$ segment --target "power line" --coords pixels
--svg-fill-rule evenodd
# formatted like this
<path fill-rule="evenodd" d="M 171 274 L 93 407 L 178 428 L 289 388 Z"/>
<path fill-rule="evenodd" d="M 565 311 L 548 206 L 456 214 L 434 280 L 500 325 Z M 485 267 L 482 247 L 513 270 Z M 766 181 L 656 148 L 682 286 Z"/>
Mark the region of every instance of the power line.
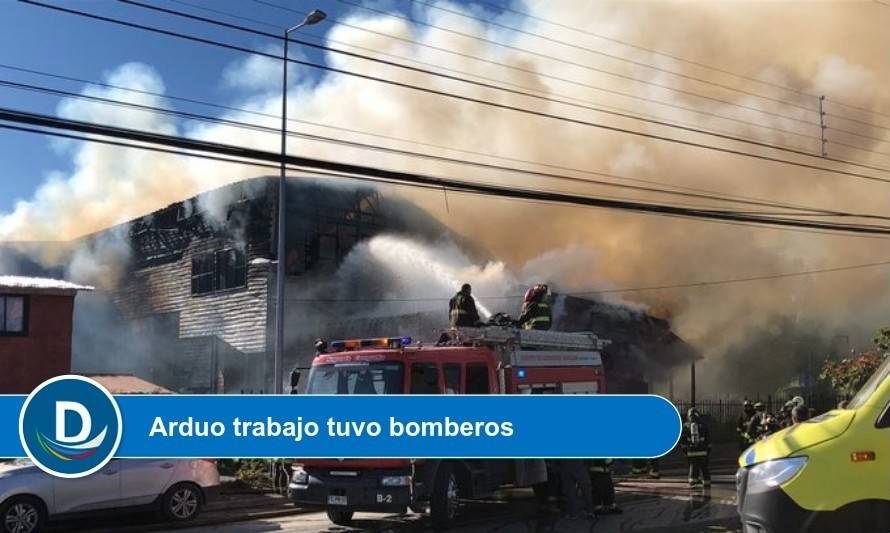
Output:
<path fill-rule="evenodd" d="M 498 90 L 524 97 L 533 98 L 586 110 L 603 113 L 623 118 L 647 122 L 660 126 L 669 127 L 691 132 L 719 137 L 725 139 L 773 149 L 778 149 L 809 157 L 816 157 L 815 154 L 792 147 L 776 145 L 735 135 L 715 132 L 656 119 L 647 119 L 636 115 L 608 110 L 602 107 L 579 104 L 556 98 L 521 91 L 419 68 L 404 64 L 358 54 L 296 39 L 289 37 L 289 41 L 330 52 L 338 53 L 361 59 L 375 62 L 398 68 L 485 88 Z M 151 10 L 262 36 L 278 40 L 285 40 L 282 36 L 200 16 L 146 4 L 133 0 L 117 0 L 120 2 Z M 845 163 L 875 170 L 890 171 L 879 167 L 875 167 L 862 163 L 844 160 Z"/>
<path fill-rule="evenodd" d="M 520 107 L 420 86 L 297 59 L 287 59 L 288 62 L 312 67 L 359 78 L 454 99 L 550 119 L 658 140 L 737 155 L 766 161 L 784 163 L 814 170 L 818 170 L 890 184 L 890 180 L 856 172 L 835 169 L 736 150 L 627 129 Z M 22 2 L 46 8 L 160 34 L 276 59 L 282 61 L 283 57 L 231 44 L 177 32 L 47 4 L 40 3 L 34 0 L 18 0 Z M 890 169 L 857 163 L 830 157 L 821 157 L 823 160 L 885 172 Z M 757 144 L 756 142 L 708 132 L 696 132 L 750 144 Z M 789 150 L 760 142 L 763 147 L 794 153 Z M 801 152 L 797 154 L 816 158 L 813 154 Z M 376 58 L 368 58 L 372 61 L 387 63 Z M 666 124 L 667 126 L 682 129 L 688 128 Z M 339 50 L 332 50 L 338 53 L 349 53 Z M 311 43 L 306 44 L 315 47 L 321 46 Z M 279 35 L 273 38 L 283 39 Z M 607 111 L 601 111 L 606 113 L 615 114 Z M 637 120 L 647 120 L 632 117 Z"/>
<path fill-rule="evenodd" d="M 872 128 L 881 130 L 890 131 L 890 127 L 886 127 L 869 122 L 842 116 L 830 112 L 825 115 L 832 117 L 862 125 Z"/>
<path fill-rule="evenodd" d="M 818 99 L 819 95 L 769 81 L 744 75 L 698 61 L 692 60 L 651 48 L 641 46 L 598 33 L 545 18 L 523 11 L 512 8 L 507 5 L 500 5 L 482 0 L 475 0 L 476 3 L 496 9 L 520 15 L 535 20 L 573 31 L 581 33 L 667 58 L 724 74 L 748 81 L 754 82 L 791 92 L 797 94 Z M 831 102 L 852 109 L 878 116 L 890 117 L 890 113 L 884 113 L 863 107 L 854 105 L 832 98 L 826 98 Z M 874 0 L 875 2 L 890 6 L 880 0 Z"/>
<path fill-rule="evenodd" d="M 489 19 L 485 19 L 453 9 L 425 0 L 411 0 L 415 3 L 437 10 L 453 14 L 491 26 L 544 40 L 556 44 L 587 52 L 678 77 L 684 79 L 704 84 L 785 105 L 809 112 L 818 112 L 814 108 L 800 105 L 798 103 L 772 97 L 726 85 L 661 67 L 611 54 L 589 47 L 565 41 L 505 24 Z M 472 36 L 463 32 L 454 32 L 460 35 L 504 46 L 492 40 Z M 634 80 L 641 83 L 649 83 L 648 81 L 629 77 Z M 355 5 L 345 0 L 338 0 L 351 5 Z M 446 29 L 441 26 L 433 26 L 440 29 Z M 611 75 L 623 76 L 610 72 Z M 655 85 L 659 87 L 665 87 L 662 85 Z"/>
<path fill-rule="evenodd" d="M 772 202 L 744 200 L 712 194 L 698 194 L 646 187 L 620 184 L 611 182 L 578 178 L 573 176 L 491 164 L 472 160 L 458 159 L 350 141 L 290 130 L 287 135 L 324 143 L 332 143 L 365 150 L 370 150 L 416 158 L 428 159 L 450 164 L 471 166 L 505 172 L 517 173 L 538 178 L 554 179 L 581 183 L 588 185 L 622 188 L 634 191 L 676 196 L 701 200 L 709 200 L 766 207 L 792 207 Z M 63 97 L 81 99 L 108 105 L 173 116 L 279 135 L 278 129 L 251 123 L 231 120 L 210 116 L 84 94 L 0 79 L 0 87 L 43 93 Z M 809 212 L 809 216 L 861 218 L 885 220 L 890 220 L 887 216 L 801 208 L 797 208 Z M 745 213 L 785 216 L 804 215 L 800 212 L 772 213 L 753 211 Z M 607 177 L 616 177 L 605 173 L 591 173 Z M 688 207 L 710 207 L 708 206 L 684 206 Z"/>
<path fill-rule="evenodd" d="M 610 289 L 565 293 L 571 296 L 588 296 L 620 293 L 639 292 L 722 285 L 766 280 L 770 280 L 868 268 L 890 265 L 890 261 L 878 262 L 821 269 L 768 275 L 705 281 L 666 285 L 638 287 L 622 289 Z M 152 151 L 182 156 L 193 157 L 243 165 L 277 169 L 278 165 L 260 163 L 179 150 L 174 150 L 142 144 L 134 144 L 97 138 L 93 136 L 79 135 L 0 123 L 0 128 L 18 131 L 48 135 L 88 142 L 96 142 L 120 147 Z M 347 300 L 299 299 L 290 299 L 294 301 L 317 302 L 398 302 L 421 301 L 443 301 L 449 298 L 403 298 L 401 299 L 381 299 L 365 300 L 351 299 Z M 479 297 L 485 299 L 512 299 L 521 298 L 521 294 L 511 296 L 491 296 Z M 338 177 L 354 178 L 355 176 L 337 174 Z M 430 189 L 438 191 L 437 187 L 421 186 Z"/>
<path fill-rule="evenodd" d="M 597 296 L 602 295 L 696 288 L 716 286 L 791 278 L 822 274 L 890 266 L 890 261 L 877 262 L 793 272 L 789 272 L 766 275 L 702 281 L 685 283 L 635 287 L 620 289 L 607 289 L 564 293 L 565 296 Z M 412 298 L 324 299 L 311 299 L 289 298 L 288 301 L 307 303 L 399 303 L 448 301 L 450 297 L 418 297 Z M 478 296 L 479 300 L 497 300 L 520 299 L 524 296 L 523 295 Z"/>
<path fill-rule="evenodd" d="M 359 26 L 337 19 L 330 19 L 337 24 L 371 34 L 449 54 L 491 65 L 539 77 L 640 101 L 650 102 L 654 104 L 737 122 L 748 123 L 728 116 L 666 102 L 617 90 L 582 82 L 527 68 L 507 64 L 482 57 L 438 46 Z M 821 125 L 817 122 L 804 120 L 756 108 L 730 103 L 729 104 L 752 111 L 816 127 Z M 263 0 L 252 0 L 253 2 L 287 12 L 303 15 L 307 12 L 292 9 Z M 762 128 L 785 132 L 793 135 L 804 136 L 808 135 L 789 130 L 751 124 Z M 366 6 L 357 6 L 365 10 Z M 816 140 L 821 137 L 811 136 Z"/>
<path fill-rule="evenodd" d="M 526 92 L 512 91 L 502 87 L 479 83 L 472 80 L 463 79 L 424 69 L 416 69 L 405 64 L 391 62 L 338 50 L 327 46 L 303 42 L 297 39 L 289 39 L 292 41 L 331 52 L 340 52 L 353 57 L 381 62 L 389 66 L 395 66 L 399 68 L 405 68 L 427 74 L 481 86 L 506 91 L 528 97 L 534 97 L 567 105 L 576 105 L 567 101 L 554 99 L 546 95 L 542 95 L 540 91 L 535 91 L 539 94 L 530 94 Z M 269 33 L 212 19 L 161 7 L 154 6 L 133 0 L 117 0 L 120 2 L 151 10 L 156 11 L 220 26 L 280 40 L 285 39 L 281 36 Z M 688 127 L 691 131 L 713 133 L 722 133 L 735 140 L 740 140 L 749 142 L 759 145 L 765 144 L 771 147 L 780 146 L 788 149 L 795 153 L 806 155 L 813 155 L 796 147 L 775 143 L 763 143 L 757 140 L 739 136 L 728 132 L 701 129 L 686 124 L 674 122 L 666 122 L 654 117 L 654 119 L 649 121 L 659 125 L 668 125 L 672 127 Z M 607 106 L 577 105 L 577 107 L 591 111 L 602 112 L 636 120 L 644 119 L 639 114 L 629 115 L 623 112 L 613 113 L 604 110 Z M 787 130 L 760 125 L 745 121 L 733 119 L 725 119 L 756 126 L 818 140 L 818 137 L 801 134 Z M 881 153 L 849 144 L 841 143 L 833 143 L 865 152 L 874 153 Z M 478 77 L 490 81 L 503 84 L 503 81 L 479 76 L 461 71 L 456 71 L 461 74 Z M 208 11 L 237 18 L 245 18 L 215 9 L 205 9 Z M 204 9 L 200 7 L 176 0 L 171 0 L 179 4 Z M 255 23 L 271 26 L 273 25 L 252 19 L 246 19 Z M 367 48 L 346 44 L 363 50 L 368 50 Z M 418 62 L 437 68 L 442 68 L 428 63 Z M 878 167 L 866 166 L 864 168 L 878 169 Z M 389 54 L 382 53 L 383 56 L 396 57 Z M 578 101 L 578 99 L 562 96 L 562 98 L 568 98 Z M 528 87 L 517 86 L 528 91 Z M 398 58 L 405 60 L 404 56 Z M 369 50 L 376 53 L 382 52 Z M 507 85 L 515 85 L 507 82 Z M 855 164 L 860 162 L 850 162 Z"/>
<path fill-rule="evenodd" d="M 26 128 L 0 123 L 0 129 L 14 129 L 48 135 L 81 140 L 89 142 L 106 144 L 141 150 L 175 154 L 184 156 L 201 158 L 253 166 L 278 169 L 279 165 L 262 164 L 210 156 L 204 154 L 164 149 L 142 143 L 128 145 L 124 143 L 112 141 L 93 136 L 78 136 L 70 134 L 65 134 L 55 131 Z M 823 230 L 763 225 L 754 223 L 736 222 L 721 220 L 701 220 L 710 223 L 729 225 L 739 227 L 749 227 L 762 230 L 767 229 L 804 233 L 836 237 L 889 240 L 881 235 L 867 234 L 844 234 Z M 444 190 L 441 186 L 415 183 L 410 184 L 396 183 L 386 179 L 338 172 L 333 172 L 312 168 L 311 173 L 300 166 L 288 165 L 289 170 L 296 169 L 313 176 L 319 175 L 349 179 L 380 184 L 411 186 L 412 188 L 425 189 L 431 192 L 440 192 Z M 521 198 L 513 198 L 510 200 L 527 203 L 550 205 L 550 202 Z M 475 191 L 452 190 L 455 194 L 476 195 L 486 195 Z M 591 206 L 579 205 L 563 205 L 567 207 L 582 208 L 591 208 Z M 675 218 L 688 218 L 676 215 L 663 215 Z"/>
<path fill-rule="evenodd" d="M 511 187 L 464 181 L 353 164 L 290 155 L 286 156 L 261 150 L 156 133 L 109 126 L 18 111 L 0 107 L 0 121 L 105 136 L 211 153 L 218 155 L 271 162 L 284 160 L 288 164 L 309 168 L 359 175 L 400 184 L 434 186 L 444 190 L 450 190 L 508 199 L 541 201 L 559 205 L 572 205 L 604 208 L 634 212 L 686 217 L 696 219 L 754 223 L 784 227 L 818 229 L 857 234 L 890 235 L 890 226 L 844 224 L 743 214 L 730 211 L 695 209 L 643 202 L 605 199 L 598 197 L 558 192 L 547 192 L 529 188 Z"/>
<path fill-rule="evenodd" d="M 491 44 L 500 47 L 547 59 L 568 65 L 630 81 L 655 87 L 677 93 L 699 98 L 754 111 L 761 113 L 760 109 L 726 100 L 649 81 L 595 67 L 581 63 L 560 58 L 513 45 L 507 44 L 429 23 L 412 19 L 408 17 L 372 7 L 348 0 L 336 0 L 342 3 L 364 10 L 392 17 L 457 35 Z M 818 125 L 818 123 L 804 120 L 788 115 L 777 113 L 771 113 L 777 116 L 790 120 L 813 125 Z M 813 109 L 801 108 L 810 112 L 815 112 Z"/>
<path fill-rule="evenodd" d="M 826 214 L 849 215 L 843 212 L 788 203 L 771 201 L 761 198 L 727 193 L 708 189 L 681 186 L 657 181 L 630 177 L 517 158 L 423 142 L 371 132 L 299 119 L 288 118 L 288 122 L 303 124 L 404 143 L 473 155 L 499 160 L 531 165 L 558 170 L 594 176 L 611 178 L 616 180 L 657 185 L 674 189 L 713 195 L 722 195 L 723 198 L 749 201 L 755 205 L 789 208 Z M 57 79 L 151 96 L 224 110 L 280 120 L 280 115 L 265 113 L 242 108 L 217 104 L 190 98 L 138 89 L 112 84 L 93 81 L 77 77 L 68 76 L 0 63 L 0 68 Z M 80 98 L 86 96 L 79 93 L 64 92 L 65 96 Z M 58 94 L 63 94 L 60 90 L 52 90 Z M 24 86 L 19 88 L 25 89 L 24 84 L 13 84 Z M 113 101 L 122 104 L 127 102 Z M 871 215 L 862 215 L 866 218 Z"/>
<path fill-rule="evenodd" d="M 549 95 L 606 109 L 630 113 L 637 117 L 650 118 L 662 121 L 662 117 L 614 106 L 607 105 L 552 91 L 546 91 L 500 79 L 477 74 L 404 56 L 400 56 L 330 38 L 324 38 L 304 32 L 302 36 L 312 38 L 320 42 L 325 41 L 390 58 L 406 61 L 444 71 L 533 92 L 539 95 Z M 736 118 L 725 115 L 661 101 L 624 92 L 599 87 L 567 79 L 549 76 L 553 79 L 604 92 L 661 106 L 685 111 L 726 121 L 815 141 L 821 141 L 821 137 L 814 135 Z M 274 24 L 216 9 L 195 5 L 179 0 L 168 0 L 174 3 L 196 9 L 272 28 L 279 28 Z M 419 45 L 489 63 L 511 69 L 533 72 L 528 70 L 470 55 L 457 52 L 411 40 L 398 38 Z M 375 34 L 381 33 L 334 19 L 337 24 Z M 801 147 L 775 142 L 773 145 L 800 150 Z M 706 128 L 705 131 L 731 134 L 732 132 L 715 128 Z M 691 123 L 671 120 L 671 124 L 694 127 Z M 257 0 L 253 1 L 273 7 L 278 6 Z M 742 137 L 751 140 L 757 140 L 747 137 Z M 286 10 L 298 13 L 296 10 Z"/>

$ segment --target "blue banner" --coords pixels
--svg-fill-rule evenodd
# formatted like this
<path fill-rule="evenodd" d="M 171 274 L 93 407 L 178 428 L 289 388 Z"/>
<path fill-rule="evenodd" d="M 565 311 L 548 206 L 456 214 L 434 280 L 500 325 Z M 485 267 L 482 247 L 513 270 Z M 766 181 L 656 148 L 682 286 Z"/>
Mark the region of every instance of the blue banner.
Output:
<path fill-rule="evenodd" d="M 681 431 L 681 419 L 675 407 L 664 398 L 652 395 L 465 395 L 424 396 L 410 395 L 364 396 L 178 395 L 116 395 L 122 422 L 115 457 L 132 458 L 517 458 L 658 457 L 673 449 Z M 18 423 L 26 396 L 0 396 L 0 457 L 25 457 Z M 44 438 L 28 447 L 48 445 L 47 452 L 86 450 L 83 445 L 63 445 L 52 439 L 53 427 L 49 425 Z M 63 433 L 66 438 L 78 431 L 76 412 L 68 416 L 73 420 Z M 93 427 L 99 430 L 99 417 L 94 417 Z M 60 464 L 69 457 L 62 453 Z"/>

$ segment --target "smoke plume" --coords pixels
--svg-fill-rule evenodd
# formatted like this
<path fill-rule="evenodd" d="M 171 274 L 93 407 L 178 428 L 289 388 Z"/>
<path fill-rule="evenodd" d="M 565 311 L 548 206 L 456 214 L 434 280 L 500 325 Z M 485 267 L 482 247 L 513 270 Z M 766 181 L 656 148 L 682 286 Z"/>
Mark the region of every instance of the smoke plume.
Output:
<path fill-rule="evenodd" d="M 585 101 L 819 153 L 818 95 L 827 94 L 829 155 L 887 168 L 890 142 L 890 42 L 890 11 L 875 3 L 762 3 L 548 2 L 528 0 L 514 5 L 540 18 L 526 18 L 448 2 L 436 5 L 525 30 L 520 34 L 437 9 L 415 6 L 413 16 L 426 23 L 509 44 L 510 49 L 388 16 L 355 11 L 346 18 L 350 24 L 464 54 L 460 56 L 336 24 L 328 33 L 329 39 L 467 73 L 466 77 L 496 78 L 562 98 Z M 498 262 L 474 266 L 453 249 L 440 250 L 455 269 L 471 269 L 478 279 L 501 278 L 490 290 L 542 279 L 569 290 L 622 289 L 761 275 L 888 260 L 879 240 L 507 201 L 486 197 L 399 190 Z M 630 178 L 831 209 L 885 213 L 887 185 L 637 137 L 421 93 L 334 73 L 315 79 L 300 69 L 287 96 L 299 119 L 544 164 L 614 173 Z M 861 345 L 890 312 L 887 269 L 874 268 L 812 276 L 677 290 L 637 291 L 615 296 L 669 315 L 677 332 L 703 352 L 704 387 L 711 391 L 768 388 L 755 377 L 741 384 L 728 378 L 736 366 L 765 365 L 779 357 L 791 361 L 785 373 L 798 372 L 807 357 L 824 358 L 835 335 L 846 335 Z M 34 195 L 0 217 L 0 240 L 70 239 L 131 219 L 204 190 L 259 173 L 257 169 L 97 145 L 69 143 L 72 171 L 52 173 Z M 302 155 L 496 183 L 694 205 L 715 203 L 557 181 L 359 150 L 292 137 L 288 150 Z M 772 151 L 451 81 L 332 54 L 326 60 L 335 67 L 520 107 L 719 146 L 772 155 Z M 174 118 L 67 100 L 58 107 L 63 116 L 276 151 L 278 136 L 224 126 L 184 124 Z M 252 91 L 232 104 L 275 116 L 281 106 L 275 88 L 257 78 L 276 69 L 266 61 L 250 59 L 232 64 L 221 76 L 221 85 Z M 126 64 L 109 73 L 109 82 L 162 93 L 161 75 L 144 64 Z M 490 162 L 496 160 L 293 123 L 294 130 Z M 417 274 L 398 281 L 422 296 L 452 292 L 451 279 L 428 282 L 430 272 L 416 255 Z M 84 89 L 87 93 L 152 105 L 172 105 L 164 99 L 108 89 Z M 777 336 L 813 336 L 823 341 L 803 350 L 763 341 Z M 232 112 L 224 117 L 277 127 L 277 119 Z M 702 68 L 701 63 L 791 88 L 786 90 Z M 606 57 L 608 53 L 680 73 L 683 77 Z M 648 86 L 577 65 L 586 65 L 651 82 Z M 469 54 L 523 69 L 513 70 L 466 58 Z M 746 93 L 703 84 L 692 78 L 706 78 Z M 587 33 L 548 24 L 541 18 L 584 29 Z M 638 45 L 635 49 L 591 34 L 603 35 Z M 373 241 L 356 252 L 374 258 Z M 690 59 L 698 64 L 677 61 L 652 50 Z M 576 43 L 570 48 L 534 34 Z"/>

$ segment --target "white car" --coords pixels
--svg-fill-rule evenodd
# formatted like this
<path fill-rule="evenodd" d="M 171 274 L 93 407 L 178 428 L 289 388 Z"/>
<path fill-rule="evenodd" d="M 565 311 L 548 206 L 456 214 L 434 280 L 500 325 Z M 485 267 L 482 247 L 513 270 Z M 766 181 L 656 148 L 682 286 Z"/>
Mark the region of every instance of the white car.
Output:
<path fill-rule="evenodd" d="M 0 533 L 32 533 L 40 530 L 48 520 L 91 511 L 140 508 L 159 509 L 168 520 L 185 521 L 197 516 L 206 502 L 214 495 L 219 485 L 219 475 L 215 461 L 199 459 L 183 460 L 155 459 L 113 459 L 101 470 L 89 476 L 76 479 L 57 478 L 42 471 L 27 460 L 0 461 Z"/>

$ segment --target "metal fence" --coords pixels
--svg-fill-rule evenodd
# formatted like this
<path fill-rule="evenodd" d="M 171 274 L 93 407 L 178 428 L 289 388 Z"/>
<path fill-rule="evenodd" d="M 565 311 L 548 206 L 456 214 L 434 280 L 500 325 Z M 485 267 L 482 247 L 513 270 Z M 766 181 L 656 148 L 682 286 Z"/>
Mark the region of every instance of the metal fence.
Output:
<path fill-rule="evenodd" d="M 743 410 L 743 401 L 737 400 L 705 400 L 698 400 L 694 403 L 687 401 L 677 401 L 673 402 L 684 419 L 689 408 L 694 407 L 701 413 L 712 427 L 712 433 L 716 441 L 726 441 L 735 439 L 735 427 Z M 807 407 L 815 409 L 815 414 L 820 414 L 836 407 L 838 399 L 832 396 L 814 396 L 805 399 Z M 780 396 L 754 397 L 749 399 L 752 403 L 761 402 L 765 405 L 766 411 L 774 414 L 779 412 L 787 401 L 794 396 Z"/>

